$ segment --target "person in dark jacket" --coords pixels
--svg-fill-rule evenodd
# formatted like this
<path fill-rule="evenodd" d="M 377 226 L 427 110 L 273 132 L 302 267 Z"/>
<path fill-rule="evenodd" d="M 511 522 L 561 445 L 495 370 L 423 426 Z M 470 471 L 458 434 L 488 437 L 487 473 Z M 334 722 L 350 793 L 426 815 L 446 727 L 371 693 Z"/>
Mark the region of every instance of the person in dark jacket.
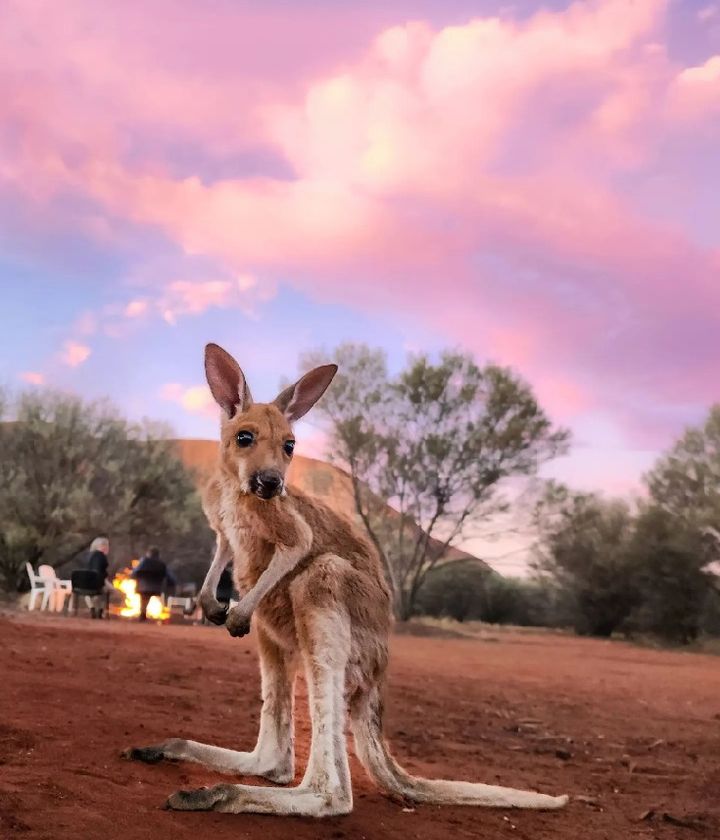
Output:
<path fill-rule="evenodd" d="M 91 544 L 86 567 L 97 574 L 100 588 L 103 593 L 111 592 L 113 588 L 108 578 L 109 561 L 108 557 L 110 545 L 107 537 L 97 537 Z M 86 596 L 86 600 L 90 608 L 91 618 L 103 618 L 104 606 L 106 598 L 105 594 L 99 594 L 95 596 Z"/>
<path fill-rule="evenodd" d="M 137 591 L 141 599 L 141 612 L 139 618 L 142 622 L 147 619 L 147 609 L 151 597 L 161 595 L 166 585 L 171 586 L 175 585 L 174 577 L 160 557 L 159 548 L 153 546 L 131 573 L 131 577 L 137 581 Z"/>

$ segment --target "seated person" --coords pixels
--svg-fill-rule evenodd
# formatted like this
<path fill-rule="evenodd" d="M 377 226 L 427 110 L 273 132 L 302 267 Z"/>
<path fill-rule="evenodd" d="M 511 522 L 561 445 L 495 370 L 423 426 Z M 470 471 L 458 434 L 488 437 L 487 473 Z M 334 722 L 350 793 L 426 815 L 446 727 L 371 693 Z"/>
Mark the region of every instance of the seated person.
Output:
<path fill-rule="evenodd" d="M 109 578 L 109 563 L 108 556 L 110 546 L 107 537 L 98 537 L 91 543 L 87 563 L 87 569 L 95 572 L 98 578 L 99 592 L 97 596 L 86 596 L 86 602 L 90 608 L 91 618 L 104 618 L 104 607 L 107 600 L 107 594 L 114 591 Z"/>

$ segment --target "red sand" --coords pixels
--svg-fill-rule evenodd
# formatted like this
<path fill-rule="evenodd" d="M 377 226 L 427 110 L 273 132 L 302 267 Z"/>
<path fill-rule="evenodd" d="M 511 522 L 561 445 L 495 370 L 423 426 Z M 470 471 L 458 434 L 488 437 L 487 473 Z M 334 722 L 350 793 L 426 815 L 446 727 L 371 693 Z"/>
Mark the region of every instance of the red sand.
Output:
<path fill-rule="evenodd" d="M 419 806 L 410 813 L 375 790 L 352 757 L 356 809 L 350 816 L 325 820 L 163 811 L 162 804 L 172 790 L 228 780 L 195 764 L 133 764 L 118 757 L 123 746 L 150 744 L 169 736 L 183 736 L 240 748 L 252 748 L 259 719 L 258 678 L 252 638 L 234 641 L 222 628 L 142 625 L 120 620 L 101 622 L 43 615 L 18 614 L 0 620 L 0 837 L 96 840 L 147 838 L 319 838 L 522 838 L 526 840 L 625 840 L 629 838 L 720 838 L 720 659 L 694 654 L 648 651 L 628 645 L 547 635 L 501 633 L 496 642 L 397 636 L 393 641 L 393 662 L 388 702 L 388 735 L 397 757 L 412 771 L 425 775 L 473 779 L 584 797 L 561 812 L 543 813 Z M 300 773 L 307 754 L 309 734 L 303 688 L 300 684 L 297 742 Z"/>

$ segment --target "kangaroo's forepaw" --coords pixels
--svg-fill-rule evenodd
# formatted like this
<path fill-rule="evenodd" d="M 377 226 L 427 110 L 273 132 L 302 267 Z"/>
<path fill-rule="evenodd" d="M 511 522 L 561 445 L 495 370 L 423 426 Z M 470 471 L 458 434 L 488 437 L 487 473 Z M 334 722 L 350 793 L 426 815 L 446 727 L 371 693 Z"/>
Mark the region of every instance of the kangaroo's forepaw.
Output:
<path fill-rule="evenodd" d="M 203 613 L 206 619 L 212 623 L 219 626 L 223 625 L 226 621 L 228 614 L 228 606 L 220 603 L 215 598 L 201 598 L 200 602 Z"/>
<path fill-rule="evenodd" d="M 166 810 L 194 811 L 213 810 L 227 799 L 231 786 L 219 784 L 210 788 L 206 787 L 190 790 L 180 790 L 172 794 L 168 799 L 165 806 Z"/>
<path fill-rule="evenodd" d="M 152 764 L 160 762 L 166 757 L 161 747 L 149 746 L 151 747 L 131 747 L 126 749 L 121 753 L 122 757 L 131 760 L 140 761 Z"/>
<path fill-rule="evenodd" d="M 241 637 L 249 634 L 251 628 L 250 617 L 236 607 L 235 607 L 228 612 L 226 623 L 227 629 L 231 636 L 236 637 Z"/>

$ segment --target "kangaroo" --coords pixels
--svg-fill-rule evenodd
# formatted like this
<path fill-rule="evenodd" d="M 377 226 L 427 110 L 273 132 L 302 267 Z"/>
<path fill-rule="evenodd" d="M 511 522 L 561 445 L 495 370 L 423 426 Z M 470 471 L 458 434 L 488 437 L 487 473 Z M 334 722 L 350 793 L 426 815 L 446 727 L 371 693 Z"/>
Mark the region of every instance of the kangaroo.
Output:
<path fill-rule="evenodd" d="M 222 410 L 219 466 L 205 492 L 204 510 L 217 536 L 217 549 L 200 594 L 201 607 L 210 620 L 225 625 L 233 637 L 249 633 L 251 618 L 256 626 L 262 685 L 262 708 L 259 736 L 253 751 L 241 752 L 174 737 L 154 746 L 125 750 L 125 757 L 152 763 L 164 759 L 194 761 L 230 775 L 255 775 L 283 785 L 294 779 L 293 693 L 295 673 L 302 667 L 308 688 L 312 733 L 309 761 L 300 785 L 289 788 L 228 784 L 173 793 L 166 806 L 175 810 L 205 810 L 319 817 L 350 813 L 353 803 L 345 730 L 348 711 L 357 755 L 371 778 L 385 791 L 413 802 L 557 810 L 569 798 L 465 781 L 431 780 L 412 776 L 394 760 L 383 737 L 383 690 L 388 662 L 388 639 L 392 621 L 390 592 L 377 554 L 369 540 L 348 520 L 284 482 L 295 444 L 291 425 L 307 413 L 327 389 L 338 368 L 331 364 L 311 370 L 269 404 L 255 404 L 237 361 L 216 344 L 206 346 L 205 365 L 209 389 Z M 241 601 L 227 612 L 215 598 L 218 579 L 230 559 Z"/>

